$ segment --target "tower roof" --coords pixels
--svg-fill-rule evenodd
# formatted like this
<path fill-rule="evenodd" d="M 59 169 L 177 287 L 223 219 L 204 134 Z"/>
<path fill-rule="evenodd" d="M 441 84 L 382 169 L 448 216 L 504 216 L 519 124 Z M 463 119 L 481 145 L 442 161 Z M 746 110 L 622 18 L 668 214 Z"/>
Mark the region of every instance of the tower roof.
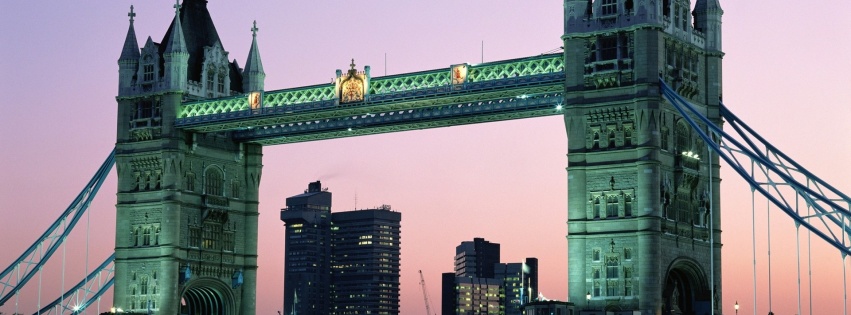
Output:
<path fill-rule="evenodd" d="M 166 40 L 162 41 L 167 44 L 164 53 L 187 52 L 187 46 L 184 38 L 184 34 L 182 30 L 180 15 L 181 5 L 175 3 L 175 17 L 171 25 L 167 34 Z"/>
<path fill-rule="evenodd" d="M 177 15 L 168 29 L 164 36 L 163 43 L 169 42 L 172 37 L 172 33 L 181 32 L 185 51 L 189 53 L 188 68 L 187 76 L 189 80 L 200 81 L 205 46 L 215 46 L 220 40 L 207 7 L 207 0 L 184 0 Z M 176 29 L 176 21 L 180 24 Z M 233 75 L 230 80 L 234 83 Z M 164 49 L 164 44 L 160 49 Z"/>
<path fill-rule="evenodd" d="M 260 56 L 256 38 L 258 29 L 256 25 L 256 21 L 255 20 L 252 29 L 252 35 L 253 37 L 251 46 L 245 66 L 244 70 L 244 74 L 255 73 L 265 74 Z"/>
<path fill-rule="evenodd" d="M 140 52 L 135 32 L 134 25 L 134 18 L 136 14 L 133 10 L 133 6 L 131 5 L 128 15 L 130 17 L 130 21 L 128 30 L 119 60 L 138 60 L 140 56 Z"/>

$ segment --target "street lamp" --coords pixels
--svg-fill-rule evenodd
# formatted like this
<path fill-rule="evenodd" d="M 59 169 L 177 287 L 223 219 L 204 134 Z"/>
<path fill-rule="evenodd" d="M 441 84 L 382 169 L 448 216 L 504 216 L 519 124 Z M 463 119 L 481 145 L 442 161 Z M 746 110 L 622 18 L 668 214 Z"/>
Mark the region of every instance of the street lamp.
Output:
<path fill-rule="evenodd" d="M 586 297 L 586 309 L 590 309 L 590 302 L 591 296 L 590 292 L 587 292 Z"/>
<path fill-rule="evenodd" d="M 738 314 L 739 306 L 738 302 L 736 300 L 734 307 L 736 315 Z"/>

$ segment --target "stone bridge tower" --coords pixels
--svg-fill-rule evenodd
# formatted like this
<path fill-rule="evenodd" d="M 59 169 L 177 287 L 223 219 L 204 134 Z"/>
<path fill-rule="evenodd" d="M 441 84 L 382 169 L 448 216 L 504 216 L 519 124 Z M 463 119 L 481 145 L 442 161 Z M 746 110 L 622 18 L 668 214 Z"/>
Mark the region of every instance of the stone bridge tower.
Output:
<path fill-rule="evenodd" d="M 232 96 L 241 97 L 247 92 L 263 90 L 264 76 L 256 41 L 256 27 L 252 29 L 255 38 L 244 70 L 229 60 L 207 10 L 205 0 L 184 0 L 182 6 L 175 4 L 175 18 L 159 44 L 148 37 L 141 50 L 137 42 L 133 22 L 135 14 L 131 5 L 129 30 L 119 59 L 119 78 L 116 159 L 118 175 L 115 276 L 113 306 L 127 312 L 173 314 L 255 314 L 257 255 L 258 195 L 262 153 L 260 145 L 236 143 L 229 133 L 191 133 L 175 128 L 174 123 L 184 102 L 214 97 Z"/>
<path fill-rule="evenodd" d="M 566 74 L 565 95 L 567 107 L 564 118 L 568 137 L 568 203 L 569 297 L 579 308 L 596 311 L 620 311 L 630 314 L 709 314 L 713 304 L 719 311 L 721 282 L 719 177 L 717 156 L 709 156 L 706 147 L 671 105 L 661 97 L 660 77 L 718 124 L 718 107 L 721 96 L 721 10 L 718 0 L 697 0 L 693 10 L 690 0 L 565 0 L 564 42 Z"/>

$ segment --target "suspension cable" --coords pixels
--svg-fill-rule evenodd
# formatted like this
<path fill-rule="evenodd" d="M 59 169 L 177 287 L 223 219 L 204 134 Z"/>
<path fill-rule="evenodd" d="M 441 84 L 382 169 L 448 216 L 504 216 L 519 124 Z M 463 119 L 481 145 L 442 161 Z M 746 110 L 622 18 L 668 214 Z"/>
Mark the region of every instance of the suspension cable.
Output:
<path fill-rule="evenodd" d="M 771 260 L 772 262 L 771 255 L 771 236 L 770 213 L 770 206 L 769 201 L 766 201 L 767 221 L 767 243 L 768 277 L 768 303 L 769 313 L 773 313 L 772 300 L 772 279 Z"/>
<path fill-rule="evenodd" d="M 846 264 L 846 260 L 847 254 L 843 252 L 842 254 L 843 276 L 843 311 L 844 309 L 843 315 L 847 315 L 848 310 L 847 289 L 847 279 Z M 847 224 L 848 220 L 843 219 L 843 231 L 846 231 Z M 846 244 L 846 235 L 844 232 L 842 235 L 842 241 L 843 245 Z M 849 202 L 849 206 L 851 206 L 851 202 Z"/>
<path fill-rule="evenodd" d="M 808 229 L 807 241 L 808 241 L 808 273 L 809 305 L 809 314 L 811 315 L 813 314 L 812 283 L 812 270 L 811 247 L 811 238 L 812 232 Z M 811 207 L 808 203 L 807 208 L 807 215 L 806 222 L 810 223 L 809 222 L 811 217 Z M 807 183 L 807 187 L 809 188 L 810 181 L 808 178 Z"/>
<path fill-rule="evenodd" d="M 714 233 L 715 235 L 714 226 L 714 195 L 713 188 L 714 184 L 712 175 L 714 171 L 712 160 L 712 149 L 707 146 L 708 158 L 707 157 L 709 168 L 708 167 L 709 179 L 709 200 L 710 242 L 710 271 L 711 275 L 710 280 L 710 284 L 712 292 L 711 314 L 715 314 L 715 310 L 717 301 L 716 299 L 715 272 L 715 256 L 714 254 L 715 250 Z"/>
<path fill-rule="evenodd" d="M 797 304 L 798 308 L 797 310 L 797 314 L 801 314 L 801 273 L 800 250 L 800 224 L 797 222 L 795 222 L 796 242 L 797 279 Z M 798 208 L 798 196 L 796 196 L 796 211 Z"/>
<path fill-rule="evenodd" d="M 756 252 L 755 229 L 755 190 L 753 186 L 751 186 L 752 212 L 752 244 L 753 266 L 753 309 L 754 315 L 757 315 L 757 259 Z M 751 161 L 751 173 L 754 174 L 754 163 L 755 162 Z"/>

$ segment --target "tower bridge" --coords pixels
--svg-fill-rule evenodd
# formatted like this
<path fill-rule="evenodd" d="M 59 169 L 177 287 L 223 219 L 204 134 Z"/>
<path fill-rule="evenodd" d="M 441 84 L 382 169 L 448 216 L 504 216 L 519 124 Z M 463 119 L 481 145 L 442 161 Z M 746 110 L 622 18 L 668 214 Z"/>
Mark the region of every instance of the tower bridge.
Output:
<path fill-rule="evenodd" d="M 256 314 L 258 204 L 263 146 L 554 115 L 563 116 L 568 140 L 568 284 L 570 301 L 585 301 L 585 312 L 608 311 L 647 314 L 720 314 L 721 297 L 720 154 L 743 154 L 766 171 L 762 183 L 742 170 L 754 190 L 769 184 L 779 194 L 773 171 L 794 188 L 816 214 L 803 216 L 780 197 L 771 199 L 798 224 L 806 226 L 844 254 L 848 252 L 849 198 L 761 140 L 748 143 L 750 148 L 719 146 L 714 142 L 730 141 L 717 126 L 735 117 L 721 104 L 722 10 L 718 0 L 696 0 L 693 11 L 689 0 L 654 1 L 564 0 L 564 52 L 477 64 L 460 63 L 433 70 L 373 78 L 368 66 L 359 71 L 353 59 L 348 71 L 337 70 L 333 83 L 267 91 L 256 23 L 252 29 L 253 39 L 244 68 L 229 59 L 203 0 L 188 0 L 175 4 L 174 20 L 160 43 L 148 39 L 140 49 L 133 24 L 136 16 L 131 6 L 129 29 L 119 58 L 118 125 L 115 151 L 62 218 L 87 207 L 114 162 L 119 172 L 115 252 L 87 281 L 102 271 L 108 279 L 92 300 L 113 284 L 113 303 L 127 311 L 172 314 Z M 35 250 L 61 242 L 68 227 L 57 224 L 0 276 L 0 305 L 6 302 L 53 253 Z M 72 307 L 60 298 L 44 311 L 78 312 L 89 304 Z M 309 312 L 290 305 L 285 314 Z M 758 150 L 759 142 L 768 153 L 751 154 L 749 150 Z M 792 178 L 802 173 L 804 185 Z M 809 224 L 818 219 L 824 227 Z"/>

